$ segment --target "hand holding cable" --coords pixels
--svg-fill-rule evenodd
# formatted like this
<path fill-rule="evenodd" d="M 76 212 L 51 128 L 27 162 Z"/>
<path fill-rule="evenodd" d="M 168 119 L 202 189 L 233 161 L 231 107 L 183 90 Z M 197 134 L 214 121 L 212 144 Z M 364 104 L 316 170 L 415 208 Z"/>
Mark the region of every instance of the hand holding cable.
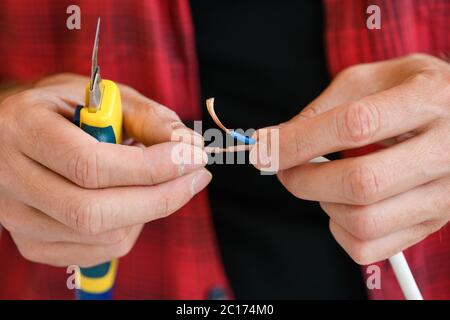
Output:
<path fill-rule="evenodd" d="M 368 264 L 385 259 L 413 245 L 446 225 L 450 218 L 450 65 L 444 61 L 425 55 L 413 55 L 388 61 L 354 66 L 342 72 L 323 93 L 297 116 L 279 126 L 279 159 L 280 163 L 279 180 L 295 196 L 303 199 L 319 201 L 323 209 L 330 216 L 330 230 L 339 243 L 355 261 L 361 264 Z M 376 143 L 381 144 L 387 148 L 366 155 L 323 163 L 307 163 L 313 158 L 330 153 L 364 146 Z M 259 146 L 267 149 L 270 141 L 266 135 L 267 130 L 259 130 L 256 135 Z M 254 165 L 261 167 L 257 160 Z"/>

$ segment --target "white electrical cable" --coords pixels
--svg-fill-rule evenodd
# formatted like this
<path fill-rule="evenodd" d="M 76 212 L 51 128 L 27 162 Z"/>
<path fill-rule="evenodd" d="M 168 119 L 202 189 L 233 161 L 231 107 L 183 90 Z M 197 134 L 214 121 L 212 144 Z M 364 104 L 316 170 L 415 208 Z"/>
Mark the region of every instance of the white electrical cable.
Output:
<path fill-rule="evenodd" d="M 400 252 L 389 258 L 389 261 L 396 276 L 398 282 L 404 295 L 406 300 L 424 300 L 407 262 L 403 252 Z"/>
<path fill-rule="evenodd" d="M 423 298 L 408 264 L 404 255 L 402 251 L 393 256 L 388 259 L 390 263 L 400 287 L 406 300 L 423 300 Z M 324 157 L 318 157 L 308 161 L 311 163 L 318 163 L 329 162 L 329 160 Z"/>

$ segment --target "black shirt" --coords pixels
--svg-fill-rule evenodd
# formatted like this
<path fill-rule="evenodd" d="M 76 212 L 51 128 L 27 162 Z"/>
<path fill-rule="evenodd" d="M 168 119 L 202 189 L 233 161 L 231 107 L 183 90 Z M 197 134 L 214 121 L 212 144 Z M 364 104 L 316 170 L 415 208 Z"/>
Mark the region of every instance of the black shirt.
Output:
<path fill-rule="evenodd" d="M 294 116 L 323 90 L 330 81 L 326 66 L 323 40 L 323 22 L 321 2 L 316 0 L 300 1 L 276 0 L 241 1 L 219 0 L 191 0 L 191 4 L 196 33 L 197 47 L 203 100 L 208 97 L 216 97 L 216 110 L 223 122 L 234 128 L 258 128 L 283 122 Z M 365 298 L 365 292 L 359 268 L 336 243 L 328 230 L 328 218 L 317 203 L 297 199 L 285 190 L 275 176 L 262 176 L 252 165 L 209 165 L 214 177 L 209 189 L 214 222 L 226 271 L 237 298 Z M 216 127 L 205 111 L 203 129 Z"/>

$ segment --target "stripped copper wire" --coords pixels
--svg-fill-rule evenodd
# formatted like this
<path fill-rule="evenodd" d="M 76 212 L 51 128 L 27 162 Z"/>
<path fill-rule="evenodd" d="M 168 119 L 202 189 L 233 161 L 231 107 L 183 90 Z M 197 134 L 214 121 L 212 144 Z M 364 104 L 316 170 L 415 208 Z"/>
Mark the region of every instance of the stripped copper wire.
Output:
<path fill-rule="evenodd" d="M 231 146 L 226 148 L 214 147 L 205 147 L 204 150 L 205 152 L 210 153 L 216 153 L 235 152 L 248 151 L 254 146 L 248 145 L 238 145 L 236 146 Z"/>
<path fill-rule="evenodd" d="M 214 108 L 214 102 L 215 98 L 210 98 L 206 100 L 206 106 L 209 113 L 211 117 L 218 127 L 220 128 L 228 134 L 230 134 L 230 130 L 223 125 L 216 114 Z"/>
<path fill-rule="evenodd" d="M 216 153 L 225 152 L 234 152 L 247 151 L 252 148 L 252 144 L 256 144 L 256 141 L 249 137 L 244 136 L 233 130 L 231 130 L 224 126 L 220 120 L 215 112 L 214 105 L 214 98 L 210 98 L 206 100 L 206 106 L 209 114 L 218 127 L 222 129 L 223 131 L 237 140 L 246 143 L 242 145 L 232 146 L 225 148 L 208 148 L 210 147 L 205 148 L 205 152 L 212 152 Z"/>

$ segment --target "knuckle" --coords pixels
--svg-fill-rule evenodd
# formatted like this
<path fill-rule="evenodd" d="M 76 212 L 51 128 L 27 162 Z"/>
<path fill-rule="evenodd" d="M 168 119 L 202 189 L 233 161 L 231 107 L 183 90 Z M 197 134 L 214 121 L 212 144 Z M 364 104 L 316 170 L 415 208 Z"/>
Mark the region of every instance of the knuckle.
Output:
<path fill-rule="evenodd" d="M 156 102 L 152 101 L 154 103 L 154 107 L 159 116 L 167 119 L 171 119 L 176 121 L 180 121 L 181 122 L 179 117 L 175 111 L 163 105 Z"/>
<path fill-rule="evenodd" d="M 113 257 L 117 258 L 121 258 L 127 255 L 132 249 L 134 245 L 134 242 L 128 237 L 125 238 L 125 239 L 118 243 L 112 246 L 112 253 Z"/>
<path fill-rule="evenodd" d="M 107 243 L 105 244 L 110 244 L 112 245 L 119 244 L 125 241 L 130 234 L 131 228 L 124 228 L 117 230 L 110 233 L 107 238 Z"/>
<path fill-rule="evenodd" d="M 13 109 L 11 106 L 11 100 L 14 98 L 12 97 L 8 97 L 0 103 L 0 130 L 4 129 L 9 122 L 10 124 L 10 119 L 11 113 Z"/>
<path fill-rule="evenodd" d="M 144 116 L 142 119 L 144 124 L 151 123 L 151 121 L 153 121 L 158 118 L 158 112 L 157 108 L 155 104 L 150 102 L 151 101 L 142 101 L 137 104 L 138 109 L 142 109 L 143 111 Z"/>
<path fill-rule="evenodd" d="M 344 80 L 348 81 L 357 82 L 363 79 L 367 76 L 367 72 L 368 64 L 357 64 L 348 67 L 341 71 L 341 72 L 336 76 Z"/>
<path fill-rule="evenodd" d="M 435 210 L 434 210 L 437 215 L 441 215 L 446 216 L 450 219 L 450 197 L 448 196 L 450 193 L 450 176 L 447 178 L 441 179 L 433 182 L 434 195 L 433 196 L 435 200 Z"/>
<path fill-rule="evenodd" d="M 8 210 L 0 209 L 1 220 L 0 220 L 3 227 L 10 232 L 17 232 L 18 228 L 20 227 L 20 223 L 18 223 L 16 216 L 14 213 Z"/>
<path fill-rule="evenodd" d="M 441 61 L 432 61 L 428 63 L 424 63 L 410 78 L 410 81 L 417 84 L 418 87 L 428 88 L 432 92 L 437 92 L 439 98 L 443 97 L 446 102 L 449 96 L 450 80 L 450 74 L 448 66 L 443 66 Z"/>
<path fill-rule="evenodd" d="M 290 189 L 291 182 L 291 175 L 289 172 L 289 170 L 281 170 L 277 172 L 277 178 L 281 184 L 287 188 L 288 189 Z M 292 190 L 288 190 L 290 191 Z"/>
<path fill-rule="evenodd" d="M 144 178 L 148 185 L 153 185 L 157 184 L 158 180 L 158 175 L 162 173 L 161 172 L 157 172 L 158 170 L 154 167 L 156 166 L 147 166 L 147 170 L 144 170 Z M 139 149 L 140 155 L 140 162 L 142 163 L 142 167 L 145 167 L 145 163 L 148 163 L 149 159 L 147 157 L 146 150 L 144 149 Z"/>
<path fill-rule="evenodd" d="M 170 214 L 170 201 L 169 197 L 165 196 L 161 196 L 157 201 L 155 208 L 155 211 L 158 218 L 164 218 L 169 216 Z"/>
<path fill-rule="evenodd" d="M 30 107 L 30 105 L 33 106 L 42 102 L 42 98 L 46 98 L 46 94 L 41 90 L 32 88 L 21 91 L 6 98 L 1 103 L 2 107 L 11 111 L 20 110 L 16 112 L 24 117 L 25 115 L 22 111 L 23 108 L 31 109 L 29 111 L 34 114 L 34 108 Z"/>
<path fill-rule="evenodd" d="M 426 54 L 418 52 L 414 52 L 416 53 L 411 53 L 406 56 L 406 58 L 411 59 L 409 60 L 413 60 L 420 61 L 427 60 L 430 56 Z"/>
<path fill-rule="evenodd" d="M 371 213 L 370 206 L 362 206 L 357 209 L 351 214 L 350 231 L 355 237 L 361 240 L 371 240 L 377 237 L 380 233 L 380 224 L 376 217 Z"/>
<path fill-rule="evenodd" d="M 138 107 L 144 111 L 144 116 L 142 119 L 144 126 L 149 124 L 154 125 L 155 120 L 157 119 L 161 121 L 166 121 L 164 120 L 170 119 L 174 121 L 179 121 L 179 118 L 175 111 L 172 110 L 152 100 L 147 100 L 138 103 Z"/>
<path fill-rule="evenodd" d="M 442 83 L 446 83 L 445 78 L 447 74 L 441 70 L 438 69 L 433 67 L 425 67 L 416 72 L 412 77 L 412 81 L 416 82 L 419 84 L 431 85 L 434 87 L 438 84 Z"/>
<path fill-rule="evenodd" d="M 26 120 L 31 123 L 33 123 L 36 121 L 36 117 L 40 111 L 38 107 L 42 107 L 42 105 L 46 103 L 50 103 L 49 94 L 47 91 L 40 89 L 35 89 L 31 89 L 25 90 L 11 97 L 10 104 L 11 107 L 14 111 L 13 115 L 14 115 L 16 119 L 21 121 Z M 26 109 L 26 112 L 23 110 Z"/>
<path fill-rule="evenodd" d="M 323 106 L 316 102 L 312 102 L 308 107 L 308 108 L 303 109 L 300 114 L 301 115 L 308 118 L 312 118 L 318 116 L 316 115 L 320 114 L 320 110 L 323 110 L 324 108 Z"/>
<path fill-rule="evenodd" d="M 24 259 L 25 257 L 25 259 L 33 262 L 37 262 L 33 254 L 33 250 L 31 250 L 24 246 L 18 245 L 17 247 L 19 252 Z"/>
<path fill-rule="evenodd" d="M 331 217 L 332 217 L 337 214 L 339 214 L 339 212 L 340 211 L 336 210 L 336 206 L 334 204 L 327 202 L 319 202 L 319 204 L 322 210 L 326 213 Z"/>
<path fill-rule="evenodd" d="M 20 92 L 10 98 L 14 101 L 14 104 L 21 102 L 22 105 L 27 105 L 27 103 L 30 103 L 36 101 L 36 96 L 41 96 L 40 91 L 36 89 L 29 89 Z"/>
<path fill-rule="evenodd" d="M 334 223 L 330 219 L 329 227 L 331 232 L 335 238 L 342 247 L 352 259 L 357 263 L 361 265 L 366 265 L 371 263 L 374 261 L 373 256 L 373 251 L 369 247 L 368 242 L 365 242 L 359 239 L 348 237 L 347 241 L 341 242 L 339 240 L 341 236 L 334 230 Z"/>
<path fill-rule="evenodd" d="M 447 72 L 441 68 L 437 68 L 433 66 L 434 67 L 429 67 L 424 69 L 419 73 L 423 76 L 428 78 L 431 82 L 437 83 L 448 84 L 450 81 L 450 75 L 448 71 Z"/>
<path fill-rule="evenodd" d="M 376 173 L 372 166 L 365 164 L 356 164 L 349 169 L 347 173 L 343 175 L 343 194 L 349 200 L 357 204 L 364 205 L 372 204 L 376 198 L 380 191 L 380 175 Z"/>
<path fill-rule="evenodd" d="M 82 188 L 91 189 L 99 188 L 100 184 L 99 180 L 98 167 L 97 154 L 83 151 L 79 150 L 68 162 L 68 171 L 71 176 L 72 181 L 74 182 Z"/>
<path fill-rule="evenodd" d="M 362 265 L 368 265 L 373 263 L 376 262 L 372 253 L 371 249 L 368 245 L 363 242 L 359 241 L 354 241 L 356 242 L 351 243 L 348 253 L 350 256 L 357 264 Z"/>
<path fill-rule="evenodd" d="M 406 56 L 405 55 L 406 60 L 410 62 L 413 67 L 417 70 L 425 69 L 429 67 L 440 67 L 445 66 L 446 62 L 439 58 L 428 54 L 422 53 L 412 53 Z"/>
<path fill-rule="evenodd" d="M 438 219 L 435 220 L 427 221 L 420 224 L 419 226 L 420 230 L 419 233 L 423 234 L 425 236 L 429 235 L 438 231 L 445 223 L 446 222 Z"/>
<path fill-rule="evenodd" d="M 121 258 L 129 254 L 133 247 L 132 243 L 128 241 L 124 241 L 117 247 L 116 256 L 117 258 Z"/>
<path fill-rule="evenodd" d="M 450 163 L 450 119 L 441 119 L 437 121 L 437 126 L 428 132 L 431 141 L 435 141 L 439 143 L 428 144 L 426 149 L 429 153 L 430 160 L 432 160 L 438 168 L 448 168 Z M 450 114 L 450 107 L 449 112 Z"/>
<path fill-rule="evenodd" d="M 338 125 L 338 132 L 337 133 L 344 145 L 362 145 L 366 143 L 378 132 L 380 125 L 380 118 L 378 108 L 373 104 L 363 100 L 352 103 L 346 107 L 339 120 Z"/>
<path fill-rule="evenodd" d="M 104 229 L 104 221 L 105 211 L 101 205 L 91 200 L 85 200 L 78 201 L 70 201 L 72 202 L 68 207 L 66 218 L 68 225 L 75 229 L 79 233 L 87 235 L 97 235 L 101 233 Z"/>
<path fill-rule="evenodd" d="M 40 263 L 44 262 L 42 250 L 38 250 L 31 245 L 22 245 L 20 242 L 16 241 L 17 246 L 18 250 L 22 257 L 29 261 L 37 263 Z"/>
<path fill-rule="evenodd" d="M 0 137 L 7 137 L 8 133 L 12 133 L 16 131 L 18 122 L 21 118 L 20 114 L 22 114 L 22 120 L 26 113 L 20 111 L 21 107 L 25 105 L 24 97 L 28 95 L 28 90 L 11 96 L 3 100 L 0 104 L 0 129 L 2 133 Z"/>

